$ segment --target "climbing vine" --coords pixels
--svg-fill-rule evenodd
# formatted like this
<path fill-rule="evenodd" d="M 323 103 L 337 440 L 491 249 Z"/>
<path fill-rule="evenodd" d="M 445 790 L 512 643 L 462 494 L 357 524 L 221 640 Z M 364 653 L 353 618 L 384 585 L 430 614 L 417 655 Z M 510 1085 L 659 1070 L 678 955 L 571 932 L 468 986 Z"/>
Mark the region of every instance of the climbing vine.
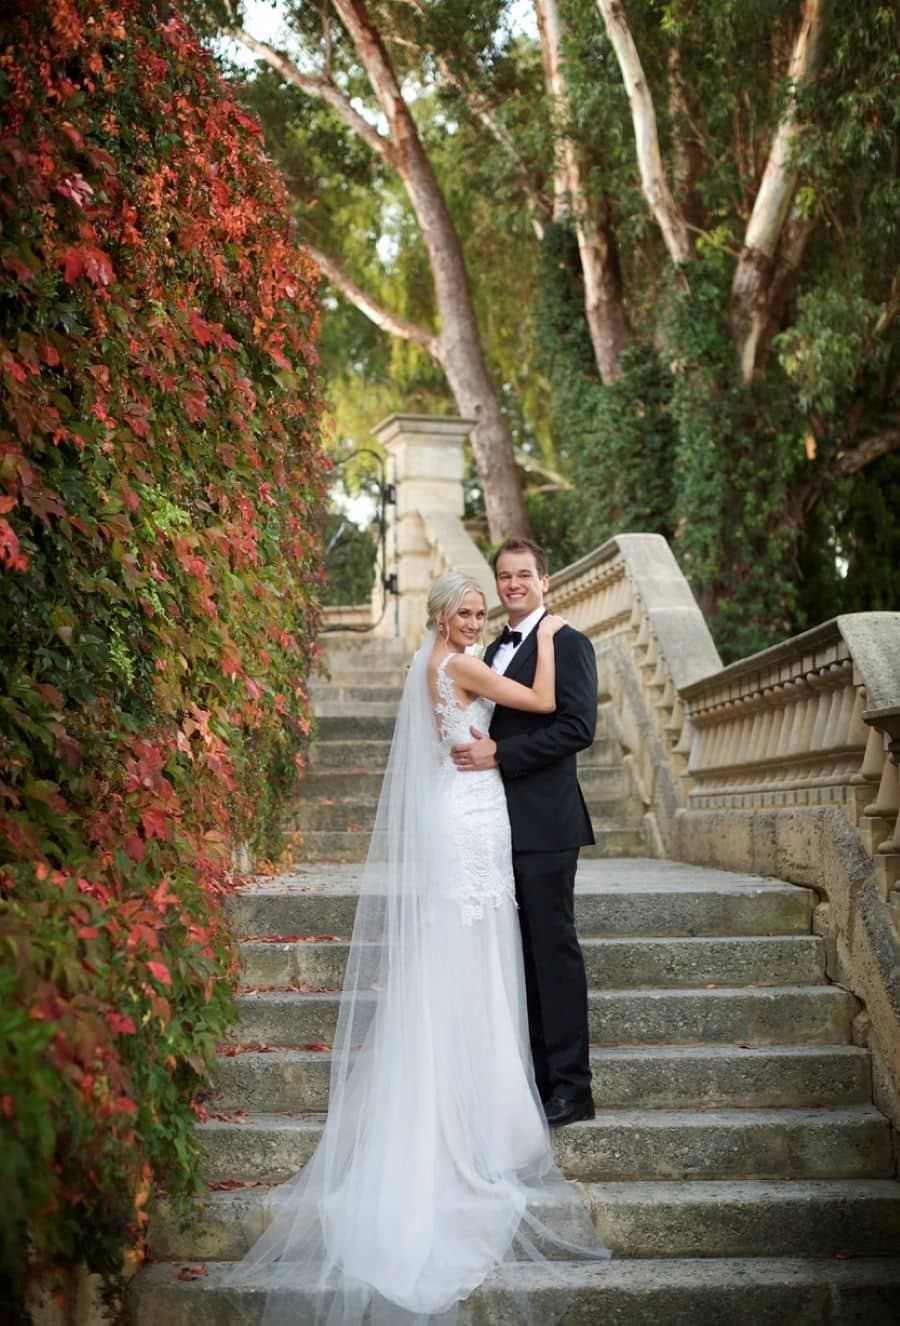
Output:
<path fill-rule="evenodd" d="M 124 1250 L 140 1237 L 158 1183 L 177 1201 L 196 1189 L 198 1160 L 190 1101 L 229 1022 L 234 955 L 221 912 L 237 843 L 264 849 L 310 729 L 305 681 L 315 651 L 323 490 L 318 441 L 315 269 L 292 242 L 283 187 L 262 148 L 258 124 L 240 108 L 176 10 L 159 0 L 12 0 L 0 19 L 0 567 L 0 1234 L 5 1294 L 20 1303 L 28 1261 L 65 1267 L 84 1261 L 115 1289 Z"/>

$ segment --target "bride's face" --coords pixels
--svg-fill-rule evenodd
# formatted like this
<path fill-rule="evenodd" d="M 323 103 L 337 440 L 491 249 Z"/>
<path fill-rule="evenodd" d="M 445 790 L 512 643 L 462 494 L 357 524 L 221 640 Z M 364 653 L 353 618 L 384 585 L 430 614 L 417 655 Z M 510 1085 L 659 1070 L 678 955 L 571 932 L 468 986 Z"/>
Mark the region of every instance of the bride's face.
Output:
<path fill-rule="evenodd" d="M 448 633 L 447 640 L 451 647 L 461 651 L 474 643 L 482 632 L 486 614 L 485 602 L 482 596 L 475 591 L 468 591 L 454 614 L 447 619 Z"/>

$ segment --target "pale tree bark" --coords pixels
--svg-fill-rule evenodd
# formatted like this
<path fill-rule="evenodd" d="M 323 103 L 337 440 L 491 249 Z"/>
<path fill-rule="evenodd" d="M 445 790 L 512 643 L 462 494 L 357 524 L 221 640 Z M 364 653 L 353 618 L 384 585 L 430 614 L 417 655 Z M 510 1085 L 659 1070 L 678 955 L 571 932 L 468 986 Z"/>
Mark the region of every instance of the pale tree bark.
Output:
<path fill-rule="evenodd" d="M 361 0 L 332 0 L 332 6 L 353 44 L 387 124 L 387 135 L 381 134 L 359 115 L 329 77 L 309 77 L 286 56 L 263 42 L 250 41 L 240 29 L 231 33 L 298 87 L 329 104 L 353 130 L 397 172 L 407 192 L 429 260 L 440 324 L 432 352 L 444 371 L 461 415 L 476 420 L 471 439 L 477 470 L 483 486 L 490 538 L 495 542 L 510 534 L 527 534 L 530 528 L 510 434 L 486 365 L 459 236 L 403 95 L 384 45 Z M 370 309 L 358 305 L 371 317 L 375 301 L 369 301 Z M 349 296 L 350 284 L 346 278 L 343 293 Z"/>
<path fill-rule="evenodd" d="M 773 333 L 773 304 L 784 292 L 773 283 L 779 246 L 782 242 L 798 179 L 794 156 L 801 129 L 797 104 L 797 90 L 817 76 L 823 55 L 826 0 L 805 0 L 802 22 L 794 42 L 787 75 L 789 83 L 787 102 L 774 136 L 744 238 L 743 249 L 734 274 L 731 296 L 731 325 L 744 383 L 749 384 Z M 797 270 L 810 229 L 800 227 L 797 235 L 787 241 L 789 265 Z"/>
<path fill-rule="evenodd" d="M 683 268 L 692 258 L 693 250 L 685 218 L 669 187 L 660 150 L 654 106 L 642 65 L 621 0 L 597 0 L 607 33 L 619 63 L 630 104 L 642 190 L 658 225 L 671 258 L 677 269 Z"/>
<path fill-rule="evenodd" d="M 477 88 L 473 86 L 453 71 L 447 60 L 432 49 L 431 53 L 441 81 L 455 90 L 473 118 L 481 124 L 504 150 L 513 167 L 515 179 L 525 198 L 532 226 L 538 240 L 542 239 L 547 221 L 556 219 L 555 210 L 556 196 L 552 205 L 537 186 L 510 132 L 497 113 L 494 103 Z"/>
<path fill-rule="evenodd" d="M 310 244 L 305 245 L 333 287 L 377 326 L 391 335 L 418 345 L 440 363 L 438 337 L 432 332 L 383 307 L 345 273 L 336 261 Z"/>
<path fill-rule="evenodd" d="M 566 140 L 567 136 L 559 128 L 559 123 L 567 110 L 566 92 L 561 62 L 562 30 L 560 14 L 555 0 L 535 0 L 535 10 L 538 29 L 545 86 L 553 107 L 553 117 L 557 130 L 553 136 L 553 222 L 560 222 L 571 217 L 571 204 Z"/>
<path fill-rule="evenodd" d="M 546 81 L 556 126 L 556 137 L 565 171 L 565 186 L 568 197 L 568 209 L 575 228 L 584 281 L 585 311 L 598 370 L 604 383 L 611 383 L 620 376 L 622 355 L 630 340 L 630 329 L 625 306 L 616 241 L 606 206 L 595 206 L 587 196 L 578 149 L 565 127 L 569 114 L 569 94 L 562 58 L 563 27 L 557 0 L 534 0 Z M 556 174 L 554 193 L 554 218 L 565 214 L 561 204 L 562 182 Z"/>

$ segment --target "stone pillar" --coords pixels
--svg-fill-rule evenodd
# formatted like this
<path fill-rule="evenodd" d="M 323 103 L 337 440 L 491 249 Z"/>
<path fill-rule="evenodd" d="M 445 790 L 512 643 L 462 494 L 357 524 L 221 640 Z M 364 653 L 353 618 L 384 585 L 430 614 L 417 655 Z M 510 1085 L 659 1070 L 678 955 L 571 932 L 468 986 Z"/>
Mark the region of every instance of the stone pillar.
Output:
<path fill-rule="evenodd" d="M 463 444 L 475 422 L 452 416 L 436 417 L 394 413 L 371 430 L 387 457 L 388 480 L 396 485 L 396 505 L 387 509 L 386 574 L 398 576 L 399 605 L 389 601 L 384 618 L 375 633 L 381 635 L 398 635 L 411 646 L 419 644 L 425 627 L 425 608 L 430 582 L 449 567 L 474 573 L 492 598 L 494 586 L 488 566 L 462 526 L 464 461 Z M 380 611 L 381 587 L 376 583 L 373 600 Z"/>

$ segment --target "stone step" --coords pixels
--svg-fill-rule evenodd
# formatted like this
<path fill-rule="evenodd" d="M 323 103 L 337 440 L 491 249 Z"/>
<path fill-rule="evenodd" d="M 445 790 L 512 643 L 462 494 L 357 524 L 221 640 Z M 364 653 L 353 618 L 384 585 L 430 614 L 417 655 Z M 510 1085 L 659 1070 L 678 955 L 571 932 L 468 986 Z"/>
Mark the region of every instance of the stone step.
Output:
<path fill-rule="evenodd" d="M 349 763 L 339 768 L 324 766 L 316 762 L 305 774 L 299 788 L 301 801 L 308 802 L 324 798 L 335 800 L 354 799 L 376 803 L 382 787 L 384 767 L 376 768 L 368 767 L 364 762 L 366 755 L 356 750 L 358 764 Z M 643 805 L 630 789 L 623 769 L 589 765 L 586 770 L 579 770 L 579 780 L 585 797 L 591 806 L 606 804 L 620 804 L 627 800 L 633 822 L 638 823 L 643 812 Z M 385 742 L 383 753 L 385 763 L 389 747 Z"/>
<path fill-rule="evenodd" d="M 608 766 L 594 763 L 578 763 L 578 779 L 583 793 L 586 799 L 596 798 L 606 800 L 617 799 L 634 796 L 641 811 L 642 805 L 633 791 L 624 767 L 620 765 Z"/>
<path fill-rule="evenodd" d="M 336 769 L 315 764 L 306 772 L 299 787 L 299 796 L 304 802 L 324 798 L 336 799 L 345 798 L 356 798 L 366 801 L 377 801 L 383 781 L 384 770 L 350 766 Z"/>
<path fill-rule="evenodd" d="M 405 664 L 411 656 L 412 652 L 404 639 L 359 632 L 329 633 L 320 638 L 328 667 L 332 666 L 343 658 L 355 660 L 374 661 L 389 661 Z"/>
<path fill-rule="evenodd" d="M 366 664 L 365 659 L 360 660 L 348 655 L 346 659 L 328 660 L 329 677 L 312 680 L 309 687 L 311 694 L 330 685 L 357 686 L 386 686 L 402 688 L 406 674 L 406 666 L 374 658 L 370 665 Z"/>
<path fill-rule="evenodd" d="M 588 994 L 588 1018 L 591 1043 L 598 1046 L 742 1043 L 750 1044 L 841 1043 L 849 1039 L 851 1020 L 858 1006 L 853 996 L 835 985 L 754 988 L 595 990 Z M 297 1048 L 314 1043 L 331 1043 L 336 1026 L 339 996 L 333 993 L 304 993 L 292 991 L 261 991 L 238 996 L 235 1002 L 239 1019 L 232 1033 L 235 1042 Z"/>
<path fill-rule="evenodd" d="M 626 1108 L 662 1109 L 715 1108 L 796 1108 L 869 1103 L 872 1096 L 869 1051 L 853 1045 L 739 1046 L 732 1045 L 664 1046 L 592 1049 L 593 1097 L 599 1109 Z M 275 1050 L 266 1052 L 247 1051 L 217 1057 L 212 1074 L 211 1108 L 226 1111 L 243 1108 L 266 1112 L 327 1110 L 331 1056 L 326 1052 Z"/>
<path fill-rule="evenodd" d="M 624 857 L 641 858 L 646 857 L 648 846 L 646 835 L 642 827 L 609 827 L 609 819 L 593 817 L 591 822 L 596 843 L 582 848 L 581 853 L 586 860 Z"/>
<path fill-rule="evenodd" d="M 815 895 L 811 890 L 773 880 L 693 867 L 678 862 L 642 859 L 580 860 L 576 882 L 576 922 L 581 938 L 608 936 L 759 936 L 809 933 Z M 230 922 L 239 935 L 351 935 L 361 872 L 359 864 L 308 863 L 273 878 L 259 879 L 225 900 Z"/>
<path fill-rule="evenodd" d="M 657 1258 L 763 1256 L 776 1247 L 781 1256 L 889 1255 L 900 1249 L 900 1183 L 879 1179 L 773 1181 L 729 1179 L 725 1181 L 687 1180 L 584 1184 L 582 1190 L 600 1238 L 616 1258 Z M 203 1218 L 185 1230 L 180 1216 L 161 1201 L 149 1229 L 149 1255 L 155 1260 L 203 1259 L 232 1260 L 241 1257 L 266 1227 L 267 1184 L 210 1192 L 198 1203 Z"/>
<path fill-rule="evenodd" d="M 550 1133 L 557 1162 L 568 1178 L 585 1181 L 627 1181 L 639 1179 L 812 1178 L 890 1177 L 893 1166 L 890 1128 L 887 1119 L 869 1105 L 855 1108 L 758 1110 L 601 1110 L 593 1120 Z M 258 1180 L 267 1183 L 281 1182 L 305 1166 L 320 1137 L 324 1115 L 252 1114 L 205 1121 L 196 1130 L 204 1148 L 203 1175 L 207 1182 Z"/>
<path fill-rule="evenodd" d="M 376 770 L 380 780 L 387 762 L 390 749 L 390 738 L 377 740 L 317 740 L 310 749 L 310 771 L 327 770 Z"/>
<path fill-rule="evenodd" d="M 397 713 L 397 700 L 389 699 L 380 701 L 370 700 L 361 701 L 319 696 L 315 700 L 314 711 L 320 727 L 323 719 L 346 719 L 354 723 L 359 731 L 361 727 L 364 733 L 366 725 L 374 719 L 380 719 L 391 724 L 391 729 Z"/>
<path fill-rule="evenodd" d="M 309 862 L 362 863 L 367 859 L 369 836 L 369 829 L 362 823 L 353 819 L 354 828 L 344 831 L 337 829 L 310 829 L 302 831 L 299 849 L 303 860 Z M 646 857 L 647 845 L 643 829 L 617 827 L 594 824 L 595 844 L 581 849 L 581 855 L 587 859 L 609 859 L 623 857 Z M 360 806 L 360 815 L 364 808 Z"/>
<path fill-rule="evenodd" d="M 359 685 L 352 685 L 342 681 L 333 680 L 329 682 L 318 682 L 310 685 L 309 691 L 314 703 L 315 712 L 319 712 L 320 704 L 324 702 L 343 704 L 354 707 L 357 712 L 367 713 L 373 705 L 392 705 L 396 713 L 402 693 L 402 685 L 380 685 L 372 681 Z"/>
<path fill-rule="evenodd" d="M 352 824 L 370 832 L 374 825 L 378 788 L 372 793 L 345 787 L 337 790 L 336 794 L 323 796 L 315 784 L 305 780 L 301 788 L 301 797 L 294 803 L 284 825 L 290 831 L 310 832 L 321 831 L 344 831 Z M 636 797 L 630 798 L 619 796 L 613 798 L 586 798 L 588 810 L 595 826 L 635 828 L 641 824 L 643 809 Z"/>
<path fill-rule="evenodd" d="M 897 1302 L 900 1295 L 900 1258 L 815 1259 L 769 1257 L 615 1260 L 605 1264 L 563 1263 L 524 1265 L 516 1271 L 516 1286 L 541 1320 L 564 1321 L 566 1326 L 720 1326 L 727 1321 L 728 1326 L 897 1326 Z M 207 1262 L 200 1276 L 176 1263 L 162 1262 L 143 1269 L 128 1285 L 127 1314 L 130 1326 L 257 1326 L 261 1323 L 266 1283 L 264 1276 L 240 1291 L 221 1289 L 224 1264 Z M 458 1326 L 511 1326 L 509 1294 L 493 1276 L 461 1308 Z M 313 1319 L 308 1300 L 298 1291 L 295 1315 L 297 1326 Z"/>
<path fill-rule="evenodd" d="M 363 714 L 341 713 L 336 715 L 316 713 L 317 729 L 315 746 L 334 741 L 351 742 L 357 745 L 369 741 L 390 742 L 394 726 L 394 714 L 372 714 L 367 712 Z"/>
<path fill-rule="evenodd" d="M 797 936 L 651 939 L 645 938 L 583 939 L 581 945 L 590 988 L 697 987 L 712 984 L 735 986 L 751 985 L 807 985 L 825 982 L 825 941 L 817 936 Z M 243 942 L 240 947 L 243 966 L 242 985 L 286 987 L 297 984 L 336 990 L 342 986 L 348 946 L 341 942 Z"/>

